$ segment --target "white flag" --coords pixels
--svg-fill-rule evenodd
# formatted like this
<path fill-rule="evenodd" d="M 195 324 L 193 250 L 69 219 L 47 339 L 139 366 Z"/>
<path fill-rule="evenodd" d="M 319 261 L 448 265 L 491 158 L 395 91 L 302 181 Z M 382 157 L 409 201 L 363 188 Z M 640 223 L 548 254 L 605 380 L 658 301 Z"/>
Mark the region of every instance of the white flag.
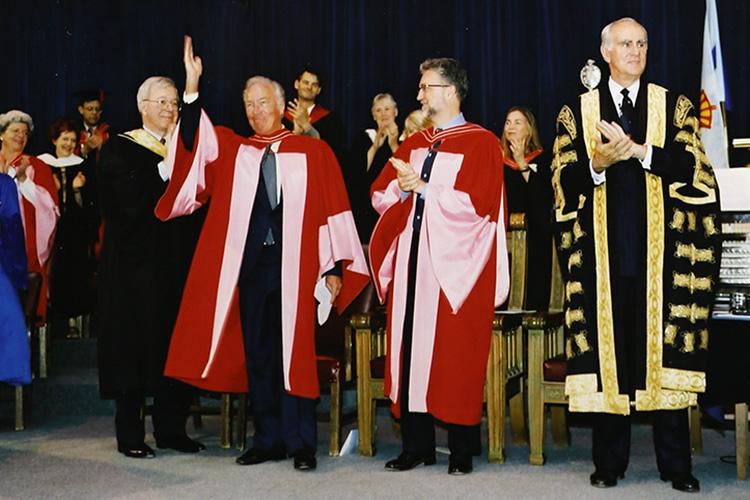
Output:
<path fill-rule="evenodd" d="M 727 147 L 728 143 L 720 105 L 726 98 L 725 93 L 723 64 L 720 44 L 718 20 L 715 0 L 706 0 L 706 11 L 704 25 L 703 50 L 700 102 L 700 133 L 708 158 L 714 168 L 729 168 Z"/>

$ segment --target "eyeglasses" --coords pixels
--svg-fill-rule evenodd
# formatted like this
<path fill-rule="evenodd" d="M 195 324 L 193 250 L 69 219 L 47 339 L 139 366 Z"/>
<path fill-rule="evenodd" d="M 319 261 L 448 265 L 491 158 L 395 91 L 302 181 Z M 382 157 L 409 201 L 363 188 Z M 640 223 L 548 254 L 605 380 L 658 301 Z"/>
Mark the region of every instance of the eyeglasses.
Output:
<path fill-rule="evenodd" d="M 425 92 L 430 88 L 444 88 L 452 86 L 449 84 L 421 84 L 417 87 L 419 91 Z"/>
<path fill-rule="evenodd" d="M 249 111 L 254 111 L 256 108 L 263 111 L 268 111 L 273 105 L 274 101 L 264 98 L 262 98 L 256 101 L 244 101 L 245 108 Z"/>
<path fill-rule="evenodd" d="M 182 104 L 180 100 L 176 99 L 171 100 L 164 98 L 158 99 L 143 99 L 143 101 L 157 103 L 161 108 L 166 109 L 170 106 L 178 110 L 181 110 Z"/>

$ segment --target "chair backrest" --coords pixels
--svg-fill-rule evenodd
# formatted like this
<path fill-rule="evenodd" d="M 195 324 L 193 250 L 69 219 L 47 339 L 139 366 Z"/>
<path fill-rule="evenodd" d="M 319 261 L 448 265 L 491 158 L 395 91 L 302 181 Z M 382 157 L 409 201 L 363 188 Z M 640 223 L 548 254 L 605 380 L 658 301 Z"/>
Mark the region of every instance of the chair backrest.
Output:
<path fill-rule="evenodd" d="M 527 262 L 527 236 L 526 217 L 524 213 L 511 213 L 509 216 L 509 227 L 507 232 L 508 248 L 511 260 L 510 265 L 510 287 L 507 305 L 507 309 L 512 310 L 523 309 L 525 304 L 526 288 Z"/>
<path fill-rule="evenodd" d="M 27 323 L 35 318 L 40 294 L 42 279 L 41 273 L 37 272 L 28 272 L 28 287 L 26 291 L 21 294 L 22 307 Z"/>

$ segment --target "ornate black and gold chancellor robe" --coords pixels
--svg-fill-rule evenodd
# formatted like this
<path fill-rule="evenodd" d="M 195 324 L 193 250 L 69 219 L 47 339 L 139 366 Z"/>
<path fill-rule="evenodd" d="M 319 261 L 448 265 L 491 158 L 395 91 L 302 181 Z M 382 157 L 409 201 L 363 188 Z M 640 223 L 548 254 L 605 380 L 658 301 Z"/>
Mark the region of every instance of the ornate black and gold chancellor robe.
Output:
<path fill-rule="evenodd" d="M 553 148 L 552 177 L 555 199 L 555 233 L 565 285 L 565 321 L 568 370 L 565 389 L 572 410 L 629 415 L 633 401 L 637 411 L 687 408 L 705 388 L 704 361 L 709 342 L 708 323 L 720 258 L 718 191 L 714 175 L 699 136 L 699 123 L 693 106 L 687 98 L 642 80 L 636 102 L 632 130 L 633 141 L 653 147 L 649 171 L 636 158 L 609 166 L 604 183 L 594 186 L 589 165 L 596 143 L 603 139 L 594 126 L 600 119 L 618 122 L 618 115 L 606 84 L 580 96 L 576 103 L 562 107 L 557 120 L 557 136 Z M 630 308 L 618 307 L 629 293 Z"/>

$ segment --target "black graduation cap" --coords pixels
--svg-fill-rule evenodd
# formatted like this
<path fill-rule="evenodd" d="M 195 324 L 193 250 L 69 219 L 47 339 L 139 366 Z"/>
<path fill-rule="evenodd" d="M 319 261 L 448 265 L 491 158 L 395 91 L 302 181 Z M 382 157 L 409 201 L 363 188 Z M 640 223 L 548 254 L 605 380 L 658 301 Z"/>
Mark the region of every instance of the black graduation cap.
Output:
<path fill-rule="evenodd" d="M 104 93 L 102 89 L 85 89 L 77 91 L 73 94 L 77 98 L 78 105 L 82 105 L 86 102 L 97 100 L 103 105 L 104 99 Z"/>

